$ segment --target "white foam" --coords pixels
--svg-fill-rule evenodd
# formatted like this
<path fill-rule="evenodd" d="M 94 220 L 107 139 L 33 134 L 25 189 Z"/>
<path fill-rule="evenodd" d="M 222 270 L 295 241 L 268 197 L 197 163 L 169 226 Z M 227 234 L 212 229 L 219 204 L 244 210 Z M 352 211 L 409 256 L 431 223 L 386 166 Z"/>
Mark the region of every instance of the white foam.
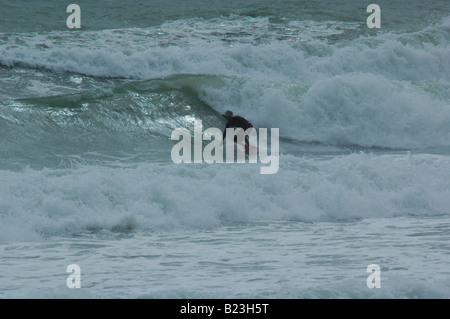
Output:
<path fill-rule="evenodd" d="M 278 173 L 269 177 L 259 174 L 259 164 L 199 164 L 171 165 L 142 164 L 135 168 L 116 169 L 96 166 L 81 167 L 68 170 L 26 170 L 22 172 L 1 171 L 0 200 L 1 241 L 38 240 L 40 236 L 69 235 L 80 232 L 93 231 L 167 231 L 179 229 L 202 229 L 220 226 L 230 221 L 239 222 L 281 221 L 289 220 L 314 221 L 347 220 L 408 215 L 431 216 L 449 213 L 450 201 L 450 161 L 448 157 L 428 155 L 375 156 L 363 154 L 354 154 L 322 160 L 306 159 L 282 156 Z"/>
<path fill-rule="evenodd" d="M 21 63 L 29 66 L 59 71 L 68 71 L 97 76 L 136 78 L 144 79 L 178 73 L 206 73 L 232 75 L 246 75 L 267 80 L 299 81 L 308 84 L 327 77 L 352 72 L 365 72 L 383 75 L 387 78 L 396 80 L 449 79 L 450 67 L 448 28 L 448 19 L 421 31 L 409 34 L 381 33 L 376 37 L 366 37 L 329 44 L 326 36 L 338 34 L 346 29 L 353 30 L 358 28 L 359 24 L 339 22 L 292 21 L 289 25 L 272 25 L 268 18 L 253 18 L 235 15 L 207 20 L 197 18 L 167 22 L 160 26 L 146 29 L 133 29 L 90 31 L 79 33 L 57 31 L 46 34 L 20 34 L 21 43 L 0 42 L 0 63 L 7 65 Z"/>
<path fill-rule="evenodd" d="M 445 96 L 439 97 L 433 92 L 428 92 L 426 86 L 416 85 L 404 81 L 390 80 L 380 75 L 360 73 L 351 73 L 317 81 L 309 88 L 301 85 L 228 79 L 227 84 L 220 88 L 204 86 L 200 92 L 201 98 L 220 112 L 231 109 L 237 114 L 244 115 L 259 127 L 279 127 L 281 135 L 303 141 L 346 145 L 351 144 L 396 148 L 416 148 L 446 146 L 450 145 L 450 110 L 448 101 Z M 435 83 L 436 91 L 444 91 L 446 86 Z"/>

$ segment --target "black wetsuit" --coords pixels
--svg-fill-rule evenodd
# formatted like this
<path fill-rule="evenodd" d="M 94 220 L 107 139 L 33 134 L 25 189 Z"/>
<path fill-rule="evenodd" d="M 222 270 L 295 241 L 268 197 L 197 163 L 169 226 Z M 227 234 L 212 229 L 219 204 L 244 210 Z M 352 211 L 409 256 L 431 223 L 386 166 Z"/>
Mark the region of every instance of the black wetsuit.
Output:
<path fill-rule="evenodd" d="M 245 131 L 249 128 L 253 127 L 252 123 L 240 116 L 233 116 L 227 123 L 224 131 L 223 132 L 223 139 L 225 139 L 226 135 L 226 129 L 229 128 L 241 128 Z M 235 136 L 233 141 L 237 142 L 237 136 Z M 246 136 L 246 141 L 248 145 L 248 136 Z"/>

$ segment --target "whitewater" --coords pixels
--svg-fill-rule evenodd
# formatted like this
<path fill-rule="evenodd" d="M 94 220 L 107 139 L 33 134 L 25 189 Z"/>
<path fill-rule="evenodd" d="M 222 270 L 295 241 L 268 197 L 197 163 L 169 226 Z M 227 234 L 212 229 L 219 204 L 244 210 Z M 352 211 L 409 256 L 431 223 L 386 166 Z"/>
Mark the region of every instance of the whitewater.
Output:
<path fill-rule="evenodd" d="M 70 31 L 65 24 L 67 12 L 57 0 L 4 4 L 0 16 L 0 298 L 424 298 L 450 298 L 450 8 L 447 0 L 436 1 L 424 8 L 420 1 L 378 1 L 383 13 L 381 29 L 366 28 L 367 4 L 360 1 L 273 1 L 184 1 L 156 2 L 122 1 L 94 2 L 78 1 L 82 11 L 82 29 Z M 279 170 L 273 175 L 260 174 L 260 163 L 173 163 L 171 156 L 173 130 L 182 127 L 193 133 L 194 123 L 201 121 L 204 128 L 225 128 L 223 114 L 227 109 L 250 120 L 256 128 L 279 128 Z M 77 264 L 81 270 L 81 289 L 67 287 L 67 266 Z M 367 266 L 375 264 L 381 268 L 381 288 L 369 288 Z"/>

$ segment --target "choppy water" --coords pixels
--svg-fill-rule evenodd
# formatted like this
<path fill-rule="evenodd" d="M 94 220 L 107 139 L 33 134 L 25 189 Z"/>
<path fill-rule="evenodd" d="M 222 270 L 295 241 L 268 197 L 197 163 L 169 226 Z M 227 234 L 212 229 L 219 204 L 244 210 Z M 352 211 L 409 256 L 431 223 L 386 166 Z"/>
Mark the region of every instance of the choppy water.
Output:
<path fill-rule="evenodd" d="M 1 4 L 0 27 L 0 297 L 176 298 L 448 298 L 450 294 L 450 25 L 449 2 L 444 0 L 424 4 L 419 1 L 378 1 L 382 11 L 382 29 L 367 29 L 367 3 L 324 1 L 172 1 L 168 2 L 80 1 L 82 30 L 68 30 L 65 23 L 68 14 L 58 1 L 25 1 Z M 174 164 L 171 159 L 171 131 L 180 126 L 192 130 L 194 121 L 202 120 L 203 127 L 224 127 L 223 112 L 228 109 L 251 120 L 256 127 L 280 128 L 280 169 L 275 175 L 260 175 L 260 164 Z M 69 289 L 66 285 L 68 264 L 80 265 L 82 289 Z M 368 289 L 366 267 L 372 263 L 381 267 L 381 289 Z"/>

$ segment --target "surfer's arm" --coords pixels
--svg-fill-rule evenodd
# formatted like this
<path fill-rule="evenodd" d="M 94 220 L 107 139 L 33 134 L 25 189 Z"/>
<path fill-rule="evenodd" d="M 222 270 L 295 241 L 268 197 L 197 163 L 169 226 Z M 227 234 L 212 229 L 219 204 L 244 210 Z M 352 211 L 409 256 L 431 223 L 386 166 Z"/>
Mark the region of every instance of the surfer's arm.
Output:
<path fill-rule="evenodd" d="M 222 142 L 224 140 L 226 136 L 226 132 L 227 128 L 231 127 L 230 126 L 229 121 L 226 125 L 226 126 L 223 132 L 223 137 Z"/>

